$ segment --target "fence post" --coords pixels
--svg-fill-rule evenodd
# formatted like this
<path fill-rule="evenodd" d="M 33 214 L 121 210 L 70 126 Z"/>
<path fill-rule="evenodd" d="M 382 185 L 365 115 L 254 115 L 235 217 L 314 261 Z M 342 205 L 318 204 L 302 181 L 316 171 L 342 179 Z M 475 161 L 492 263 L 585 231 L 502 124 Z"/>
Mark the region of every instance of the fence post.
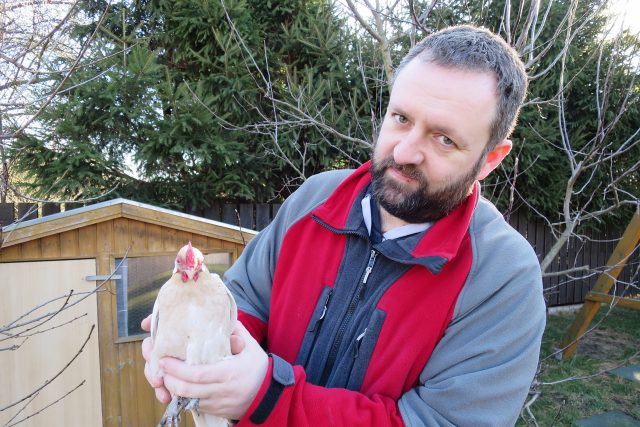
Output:
<path fill-rule="evenodd" d="M 65 211 L 67 211 L 79 208 L 83 206 L 83 203 L 79 202 L 66 202 L 65 205 Z"/>
<path fill-rule="evenodd" d="M 47 202 L 42 205 L 42 217 L 46 216 L 61 212 L 61 207 L 59 203 L 55 203 Z"/>
<path fill-rule="evenodd" d="M 220 202 L 216 201 L 211 203 L 209 207 L 205 208 L 204 215 L 204 217 L 212 220 L 219 221 L 221 220 L 221 206 Z"/>
<path fill-rule="evenodd" d="M 265 228 L 269 224 L 272 219 L 270 212 L 270 204 L 260 203 L 262 204 L 256 204 L 256 230 L 259 231 Z"/>
<path fill-rule="evenodd" d="M 238 219 L 236 213 L 236 203 L 224 203 L 222 207 L 222 222 L 233 225 L 238 225 Z"/>
<path fill-rule="evenodd" d="M 38 207 L 36 203 L 18 203 L 18 220 L 23 221 L 34 219 L 38 218 Z"/>
<path fill-rule="evenodd" d="M 272 204 L 272 214 L 271 219 L 275 218 L 276 215 L 282 205 L 281 203 L 276 203 Z"/>
<path fill-rule="evenodd" d="M 14 203 L 0 203 L 0 227 L 8 225 L 14 222 Z"/>
<path fill-rule="evenodd" d="M 253 230 L 254 223 L 253 218 L 253 204 L 249 203 L 240 203 L 239 207 L 240 227 Z"/>

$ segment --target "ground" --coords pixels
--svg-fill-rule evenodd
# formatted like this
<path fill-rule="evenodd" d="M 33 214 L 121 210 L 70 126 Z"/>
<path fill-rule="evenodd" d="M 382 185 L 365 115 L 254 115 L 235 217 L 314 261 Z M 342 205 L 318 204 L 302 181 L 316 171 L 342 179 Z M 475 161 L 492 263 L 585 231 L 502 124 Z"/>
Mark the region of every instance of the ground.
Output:
<path fill-rule="evenodd" d="M 629 346 L 640 350 L 640 339 L 626 333 L 610 329 L 595 329 L 589 333 L 586 339 L 582 340 L 578 346 L 577 355 L 602 360 L 604 369 L 613 368 L 619 366 L 619 361 L 625 357 L 625 351 Z M 637 313 L 640 317 L 640 312 Z"/>
<path fill-rule="evenodd" d="M 572 426 L 579 419 L 609 411 L 618 410 L 640 420 L 640 384 L 606 372 L 621 365 L 640 364 L 640 311 L 617 308 L 610 310 L 604 304 L 591 326 L 599 324 L 580 344 L 573 358 L 567 361 L 560 361 L 556 356 L 558 344 L 574 318 L 574 313 L 555 314 L 549 316 L 541 353 L 540 373 L 537 379 L 539 383 L 534 390 L 540 394 L 530 408 L 535 419 L 525 410 L 518 422 L 517 426 Z M 587 377 L 588 378 L 573 380 L 567 379 Z M 529 400 L 536 394 L 531 393 Z"/>

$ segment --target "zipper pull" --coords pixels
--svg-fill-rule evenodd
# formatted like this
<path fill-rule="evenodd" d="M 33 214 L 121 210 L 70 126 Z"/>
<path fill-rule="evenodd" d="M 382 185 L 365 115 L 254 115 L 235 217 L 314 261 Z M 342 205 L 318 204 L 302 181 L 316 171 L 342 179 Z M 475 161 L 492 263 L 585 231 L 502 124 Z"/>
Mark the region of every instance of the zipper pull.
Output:
<path fill-rule="evenodd" d="M 359 349 L 362 341 L 367 331 L 367 328 L 365 328 L 365 330 L 357 337 L 356 338 L 356 342 L 354 350 L 354 359 L 358 358 L 359 354 Z"/>
<path fill-rule="evenodd" d="M 323 320 L 326 314 L 329 301 L 333 291 L 333 288 L 330 288 L 325 298 L 325 300 L 323 306 L 323 310 L 320 317 L 315 322 L 313 327 L 308 331 L 310 332 L 314 332 L 319 329 L 319 325 Z"/>
<path fill-rule="evenodd" d="M 364 284 L 366 284 L 369 276 L 372 270 L 378 253 L 376 251 L 372 249 L 371 252 L 367 267 L 366 267 L 364 275 L 362 282 Z"/>

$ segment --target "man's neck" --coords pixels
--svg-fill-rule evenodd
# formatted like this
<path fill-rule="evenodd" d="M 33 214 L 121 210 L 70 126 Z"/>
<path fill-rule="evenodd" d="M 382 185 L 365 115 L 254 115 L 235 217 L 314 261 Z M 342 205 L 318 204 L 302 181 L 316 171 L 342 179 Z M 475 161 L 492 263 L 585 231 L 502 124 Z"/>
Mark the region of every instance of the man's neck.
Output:
<path fill-rule="evenodd" d="M 379 206 L 380 214 L 381 228 L 382 233 L 385 233 L 396 228 L 409 224 L 407 222 L 401 219 L 394 216 L 388 212 L 381 206 Z"/>

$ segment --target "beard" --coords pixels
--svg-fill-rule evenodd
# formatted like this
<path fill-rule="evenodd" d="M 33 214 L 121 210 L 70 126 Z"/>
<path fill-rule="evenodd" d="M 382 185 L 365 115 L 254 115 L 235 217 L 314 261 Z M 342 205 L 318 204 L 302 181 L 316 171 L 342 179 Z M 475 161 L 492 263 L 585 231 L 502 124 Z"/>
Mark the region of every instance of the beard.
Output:
<path fill-rule="evenodd" d="M 374 158 L 371 164 L 370 171 L 372 178 L 372 188 L 373 196 L 379 205 L 392 215 L 408 223 L 434 222 L 447 215 L 461 203 L 469 194 L 472 185 L 476 179 L 486 157 L 483 155 L 476 163 L 468 173 L 455 179 L 450 179 L 443 188 L 433 191 L 426 176 L 413 165 L 399 165 L 389 156 L 378 161 Z M 418 185 L 417 189 L 413 190 L 408 186 L 386 177 L 385 173 L 389 168 L 393 168 L 416 181 Z"/>

